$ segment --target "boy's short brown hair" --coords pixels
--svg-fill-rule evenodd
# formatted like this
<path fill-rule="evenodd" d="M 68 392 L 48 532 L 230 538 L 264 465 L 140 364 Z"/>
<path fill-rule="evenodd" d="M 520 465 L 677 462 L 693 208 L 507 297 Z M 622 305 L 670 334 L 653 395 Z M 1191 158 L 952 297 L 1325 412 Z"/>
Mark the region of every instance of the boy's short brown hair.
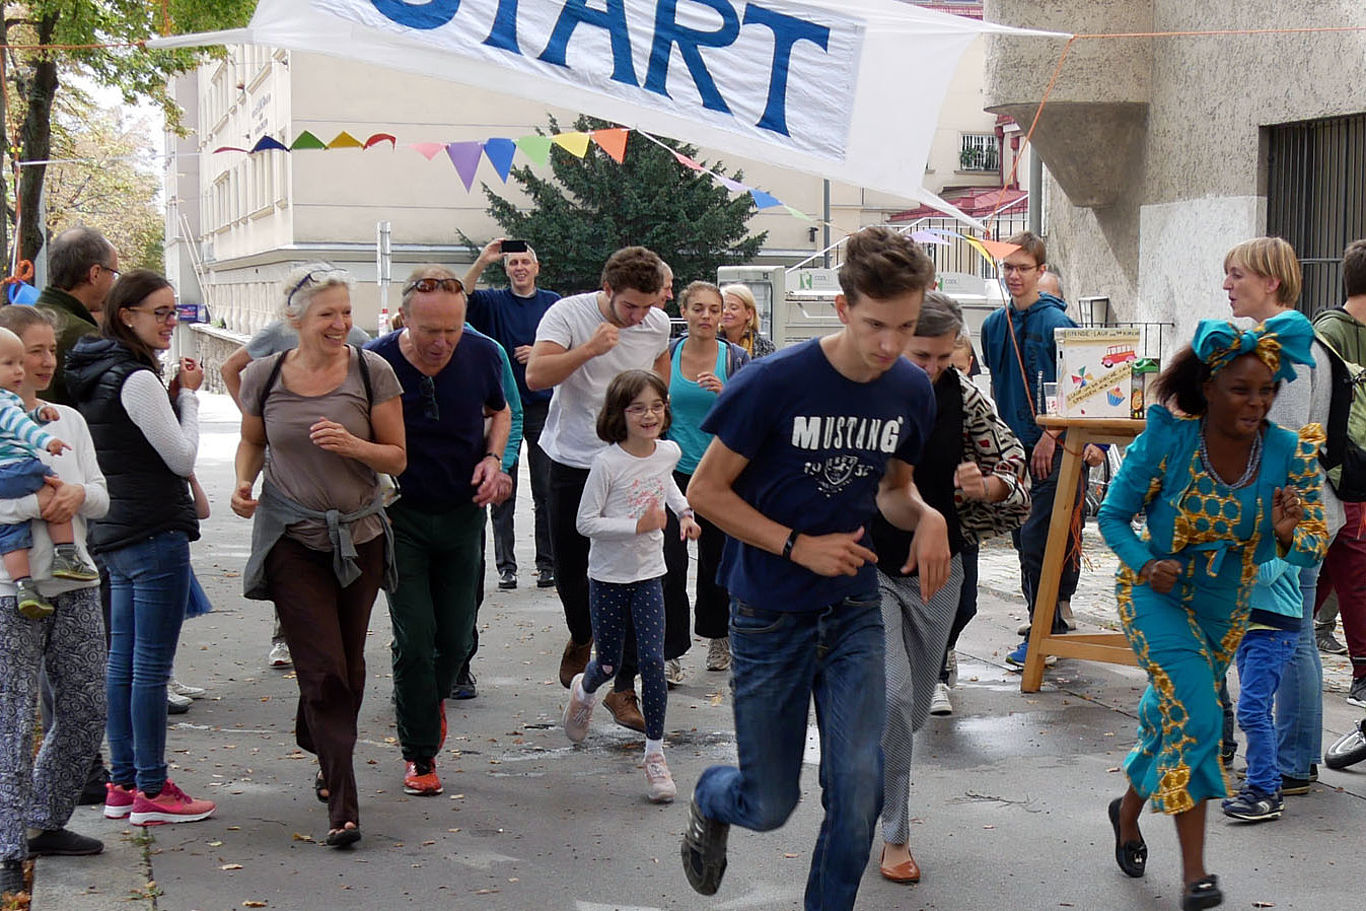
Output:
<path fill-rule="evenodd" d="M 1031 231 L 1026 230 L 1017 233 L 1008 238 L 1006 242 L 1021 247 L 1024 252 L 1035 260 L 1034 266 L 1042 266 L 1047 263 L 1046 252 L 1046 246 L 1043 240 Z"/>
<path fill-rule="evenodd" d="M 1366 238 L 1353 241 L 1348 245 L 1344 253 L 1343 262 L 1343 279 L 1345 294 L 1348 298 L 1366 294 Z"/>
<path fill-rule="evenodd" d="M 659 375 L 647 370 L 634 369 L 625 371 L 615 376 L 608 386 L 596 425 L 597 436 L 608 443 L 619 443 L 627 440 L 627 430 L 625 410 L 640 394 L 650 387 L 658 392 L 665 405 L 663 420 L 660 436 L 667 432 L 671 424 L 671 412 L 667 385 Z"/>
<path fill-rule="evenodd" d="M 601 283 L 617 291 L 629 289 L 649 294 L 659 293 L 663 285 L 662 261 L 654 252 L 642 246 L 632 246 L 623 248 L 613 253 L 604 266 L 601 276 Z"/>
<path fill-rule="evenodd" d="M 909 292 L 926 290 L 934 283 L 935 265 L 917 243 L 901 233 L 876 225 L 854 233 L 846 241 L 845 260 L 838 273 L 841 289 L 848 303 L 853 306 L 864 296 L 880 299 L 887 299 Z"/>

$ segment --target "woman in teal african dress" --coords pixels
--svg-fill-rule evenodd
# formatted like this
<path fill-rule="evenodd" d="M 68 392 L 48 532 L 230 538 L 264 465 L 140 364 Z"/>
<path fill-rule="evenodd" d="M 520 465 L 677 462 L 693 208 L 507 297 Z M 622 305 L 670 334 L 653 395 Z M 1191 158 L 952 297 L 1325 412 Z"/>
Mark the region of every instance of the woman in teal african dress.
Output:
<path fill-rule="evenodd" d="M 1316 454 L 1323 435 L 1316 424 L 1295 433 L 1265 420 L 1279 383 L 1295 379 L 1294 363 L 1310 363 L 1311 326 L 1301 314 L 1290 310 L 1246 332 L 1225 321 L 1202 320 L 1192 345 L 1180 351 L 1159 379 L 1145 430 L 1132 444 L 1098 514 L 1100 531 L 1120 559 L 1116 590 L 1123 629 L 1150 681 L 1139 705 L 1139 738 L 1124 765 L 1130 783 L 1126 794 L 1111 803 L 1109 811 L 1116 838 L 1116 860 L 1126 875 L 1143 876 L 1148 853 L 1137 823 L 1144 802 L 1174 818 L 1183 858 L 1183 910 L 1215 907 L 1223 901 L 1216 877 L 1205 872 L 1203 858 L 1206 801 L 1229 793 L 1220 754 L 1222 715 L 1218 686 L 1247 627 L 1250 596 L 1258 565 L 1277 555 L 1301 567 L 1320 561 L 1327 543 Z M 1140 513 L 1146 516 L 1146 530 L 1140 539 L 1130 523 Z"/>

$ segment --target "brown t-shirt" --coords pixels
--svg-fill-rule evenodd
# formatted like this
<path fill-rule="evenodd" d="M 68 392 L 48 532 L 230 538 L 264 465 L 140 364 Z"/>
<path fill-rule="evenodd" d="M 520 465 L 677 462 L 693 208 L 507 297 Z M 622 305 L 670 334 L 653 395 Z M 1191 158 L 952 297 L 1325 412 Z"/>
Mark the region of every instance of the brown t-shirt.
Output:
<path fill-rule="evenodd" d="M 349 372 L 340 386 L 320 396 L 303 396 L 288 390 L 281 372 L 266 398 L 264 420 L 269 452 L 264 471 L 265 478 L 288 498 L 308 508 L 320 511 L 335 509 L 343 513 L 356 511 L 374 500 L 378 481 L 376 473 L 362 462 L 324 450 L 311 441 L 309 428 L 323 418 L 342 424 L 357 438 L 373 442 L 369 404 L 355 355 L 351 351 Z M 258 417 L 262 388 L 281 354 L 253 361 L 243 370 L 240 394 L 243 412 Z M 369 351 L 362 351 L 369 369 L 374 404 L 383 403 L 401 394 L 401 387 L 389 362 Z M 332 547 L 324 521 L 305 521 L 289 526 L 288 535 L 311 549 L 330 551 Z M 383 516 L 371 515 L 360 520 L 350 529 L 356 545 L 371 540 L 383 533 Z"/>

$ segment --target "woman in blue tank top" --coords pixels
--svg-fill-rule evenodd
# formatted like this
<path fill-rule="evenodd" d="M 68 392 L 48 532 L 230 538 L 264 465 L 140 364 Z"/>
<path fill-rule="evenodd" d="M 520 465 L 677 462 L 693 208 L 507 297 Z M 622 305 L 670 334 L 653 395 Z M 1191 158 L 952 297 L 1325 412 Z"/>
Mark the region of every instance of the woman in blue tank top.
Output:
<path fill-rule="evenodd" d="M 740 347 L 718 337 L 723 308 L 721 291 L 710 282 L 691 282 L 680 297 L 680 310 L 687 323 L 688 333 L 671 344 L 670 403 L 672 421 L 668 435 L 683 451 L 674 475 L 679 488 L 685 491 L 691 476 L 712 438 L 700 426 L 725 384 L 750 358 Z M 695 634 L 710 640 L 706 669 L 715 671 L 728 670 L 730 661 L 728 642 L 729 594 L 715 580 L 725 536 L 707 520 L 697 517 L 702 530 L 698 543 Z M 671 687 L 682 683 L 683 673 L 680 657 L 690 647 L 689 606 L 686 585 L 689 566 L 687 544 L 680 536 L 676 518 L 671 517 L 665 536 L 666 576 L 664 582 L 666 618 L 665 646 L 666 679 Z"/>

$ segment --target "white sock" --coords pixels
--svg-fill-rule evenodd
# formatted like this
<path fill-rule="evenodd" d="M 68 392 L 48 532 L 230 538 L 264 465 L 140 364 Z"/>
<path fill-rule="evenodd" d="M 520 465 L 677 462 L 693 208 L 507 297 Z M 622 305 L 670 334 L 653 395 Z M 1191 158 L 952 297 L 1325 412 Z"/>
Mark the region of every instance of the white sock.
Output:
<path fill-rule="evenodd" d="M 662 755 L 663 751 L 663 743 L 662 739 L 656 740 L 652 740 L 647 738 L 645 742 L 645 754 L 647 757 L 652 754 L 658 754 Z"/>
<path fill-rule="evenodd" d="M 575 697 L 582 701 L 590 703 L 595 703 L 596 699 L 596 693 L 589 693 L 584 690 L 582 684 L 581 679 L 574 683 Z"/>

